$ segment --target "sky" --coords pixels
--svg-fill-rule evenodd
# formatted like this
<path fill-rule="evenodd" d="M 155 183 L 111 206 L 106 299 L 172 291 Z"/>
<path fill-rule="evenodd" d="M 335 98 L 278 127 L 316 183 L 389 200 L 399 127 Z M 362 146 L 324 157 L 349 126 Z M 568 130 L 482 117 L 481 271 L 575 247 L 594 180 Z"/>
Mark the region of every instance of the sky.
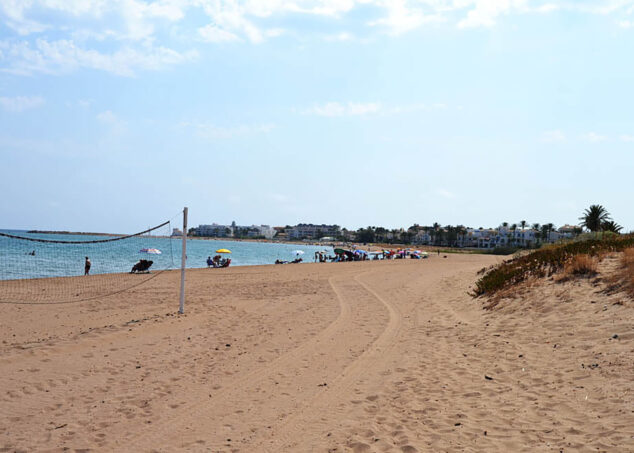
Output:
<path fill-rule="evenodd" d="M 171 218 L 177 225 L 183 206 L 189 207 L 189 225 L 220 223 L 291 225 L 302 222 L 336 224 L 349 229 L 370 226 L 396 228 L 435 223 L 487 227 L 506 222 L 574 224 L 590 204 L 602 204 L 625 231 L 634 230 L 634 182 L 634 0 L 259 0 L 4 0 L 0 1 L 0 213 L 0 228 L 116 232 L 135 232 Z"/>

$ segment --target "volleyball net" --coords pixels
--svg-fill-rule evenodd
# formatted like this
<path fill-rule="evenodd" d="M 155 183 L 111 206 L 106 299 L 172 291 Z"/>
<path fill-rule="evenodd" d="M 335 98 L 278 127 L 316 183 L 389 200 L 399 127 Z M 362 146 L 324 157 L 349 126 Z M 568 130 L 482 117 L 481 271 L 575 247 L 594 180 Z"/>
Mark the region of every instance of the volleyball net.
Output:
<path fill-rule="evenodd" d="M 181 249 L 182 237 L 172 237 L 172 221 L 167 221 L 156 226 L 134 234 L 126 235 L 105 235 L 101 234 L 0 230 L 0 303 L 39 304 L 69 303 L 101 298 L 128 290 L 154 278 L 162 272 L 180 266 L 178 259 Z"/>

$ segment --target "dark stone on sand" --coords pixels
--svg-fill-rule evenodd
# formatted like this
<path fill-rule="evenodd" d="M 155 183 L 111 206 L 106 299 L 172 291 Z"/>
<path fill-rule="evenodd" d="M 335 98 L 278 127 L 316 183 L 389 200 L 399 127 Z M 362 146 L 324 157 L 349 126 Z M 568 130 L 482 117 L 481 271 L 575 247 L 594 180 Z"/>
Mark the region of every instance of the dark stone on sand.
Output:
<path fill-rule="evenodd" d="M 619 335 L 618 337 L 618 334 L 615 334 L 611 337 L 614 339 L 618 339 Z"/>
<path fill-rule="evenodd" d="M 485 379 L 488 380 L 493 380 L 493 378 L 487 375 L 485 375 Z"/>

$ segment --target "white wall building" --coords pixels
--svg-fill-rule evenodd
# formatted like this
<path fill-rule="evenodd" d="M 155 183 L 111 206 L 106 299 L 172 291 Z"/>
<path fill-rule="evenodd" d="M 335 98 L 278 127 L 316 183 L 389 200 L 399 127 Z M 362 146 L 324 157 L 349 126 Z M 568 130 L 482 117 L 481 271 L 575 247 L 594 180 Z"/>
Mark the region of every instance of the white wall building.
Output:
<path fill-rule="evenodd" d="M 210 237 L 232 237 L 233 233 L 231 226 L 217 224 L 216 222 L 212 224 L 203 224 L 199 225 L 196 229 L 194 234 L 197 236 Z"/>
<path fill-rule="evenodd" d="M 289 230 L 288 233 L 289 238 L 294 239 L 317 239 L 324 236 L 337 237 L 341 234 L 339 226 L 335 225 L 329 225 L 299 224 Z"/>

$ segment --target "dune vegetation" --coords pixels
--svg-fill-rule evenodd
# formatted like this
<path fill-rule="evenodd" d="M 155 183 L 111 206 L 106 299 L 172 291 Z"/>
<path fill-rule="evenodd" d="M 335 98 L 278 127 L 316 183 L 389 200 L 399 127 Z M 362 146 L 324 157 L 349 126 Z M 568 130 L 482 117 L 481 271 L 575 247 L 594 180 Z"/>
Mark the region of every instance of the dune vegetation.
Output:
<path fill-rule="evenodd" d="M 630 249 L 624 254 L 623 263 L 623 268 L 627 270 L 630 280 L 634 279 L 634 234 L 623 235 L 604 233 L 596 235 L 582 237 L 578 240 L 565 243 L 546 246 L 530 253 L 517 256 L 491 268 L 480 270 L 482 276 L 476 283 L 471 295 L 475 297 L 486 295 L 490 296 L 500 291 L 534 278 L 548 277 L 563 271 L 568 275 L 591 274 L 596 273 L 596 264 L 605 254 L 613 252 L 620 252 Z"/>

